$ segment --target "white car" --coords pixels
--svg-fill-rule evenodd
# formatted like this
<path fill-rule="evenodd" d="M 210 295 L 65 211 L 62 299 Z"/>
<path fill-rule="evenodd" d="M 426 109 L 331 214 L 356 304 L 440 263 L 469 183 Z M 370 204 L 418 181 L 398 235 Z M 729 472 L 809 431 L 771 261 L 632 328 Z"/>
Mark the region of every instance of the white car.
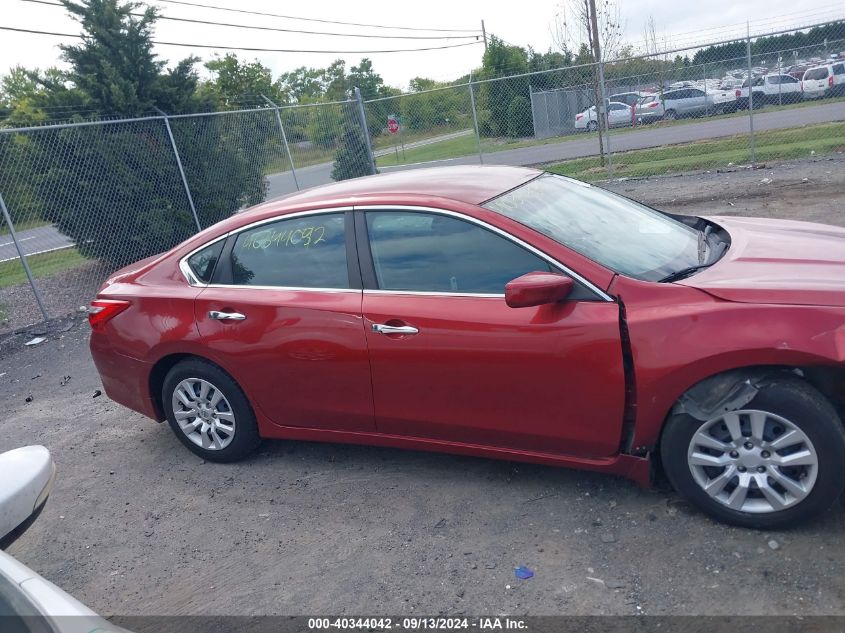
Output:
<path fill-rule="evenodd" d="M 48 631 L 52 633 L 127 632 L 112 625 L 74 598 L 5 552 L 0 551 L 0 631 Z M 0 546 L 5 548 L 22 535 L 40 514 L 52 489 L 55 476 L 55 466 L 48 450 L 42 446 L 27 446 L 0 454 Z"/>
<path fill-rule="evenodd" d="M 802 81 L 802 87 L 804 98 L 817 98 L 845 94 L 845 61 L 832 64 L 827 64 L 816 66 L 805 71 Z"/>
<path fill-rule="evenodd" d="M 802 100 L 802 88 L 801 83 L 791 75 L 774 73 L 754 79 L 751 86 L 753 99 L 752 104 L 755 109 L 770 104 L 775 104 L 795 102 Z M 748 107 L 749 91 L 749 82 L 745 81 L 735 92 L 737 105 L 737 109 L 744 109 Z"/>
<path fill-rule="evenodd" d="M 608 124 L 610 127 L 631 126 L 633 121 L 633 106 L 618 102 L 609 102 L 607 106 Z M 575 118 L 575 130 L 594 131 L 598 129 L 598 119 L 595 105 L 577 114 Z"/>

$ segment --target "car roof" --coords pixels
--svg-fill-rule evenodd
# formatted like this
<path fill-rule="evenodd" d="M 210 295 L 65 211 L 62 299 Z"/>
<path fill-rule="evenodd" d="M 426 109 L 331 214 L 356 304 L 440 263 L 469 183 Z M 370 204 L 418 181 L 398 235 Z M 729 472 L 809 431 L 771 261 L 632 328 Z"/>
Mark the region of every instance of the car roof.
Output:
<path fill-rule="evenodd" d="M 316 204 L 324 202 L 355 204 L 356 199 L 363 202 L 375 198 L 415 196 L 436 197 L 477 205 L 542 175 L 542 171 L 525 167 L 465 165 L 405 170 L 335 182 L 288 195 L 263 204 L 253 210 Z"/>

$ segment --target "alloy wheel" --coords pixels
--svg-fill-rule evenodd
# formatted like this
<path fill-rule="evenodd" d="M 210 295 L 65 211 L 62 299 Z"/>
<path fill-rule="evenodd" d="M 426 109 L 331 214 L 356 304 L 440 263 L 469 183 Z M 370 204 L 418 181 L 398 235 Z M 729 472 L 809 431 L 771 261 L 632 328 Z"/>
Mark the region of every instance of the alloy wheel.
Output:
<path fill-rule="evenodd" d="M 769 412 L 754 410 L 739 410 L 726 413 L 703 424 L 693 435 L 688 448 L 688 465 L 695 481 L 712 499 L 733 510 L 756 514 L 776 512 L 797 505 L 810 494 L 818 475 L 818 454 L 808 436 L 793 422 Z"/>
<path fill-rule="evenodd" d="M 222 450 L 231 443 L 235 436 L 236 426 L 235 416 L 232 408 L 222 391 L 210 382 L 199 378 L 187 378 L 178 383 L 172 394 L 172 407 L 176 422 L 188 439 L 196 445 L 206 450 Z"/>

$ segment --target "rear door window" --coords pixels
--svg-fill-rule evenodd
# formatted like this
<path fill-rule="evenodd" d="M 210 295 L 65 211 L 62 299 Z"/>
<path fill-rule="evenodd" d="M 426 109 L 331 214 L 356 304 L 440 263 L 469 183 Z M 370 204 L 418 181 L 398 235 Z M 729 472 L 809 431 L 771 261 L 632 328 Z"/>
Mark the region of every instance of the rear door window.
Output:
<path fill-rule="evenodd" d="M 805 79 L 813 80 L 817 80 L 826 79 L 828 76 L 828 70 L 825 66 L 824 68 L 818 68 L 807 71 L 805 75 Z"/>
<path fill-rule="evenodd" d="M 195 276 L 203 283 L 210 283 L 216 265 L 224 245 L 225 240 L 221 239 L 215 243 L 202 249 L 188 258 L 188 264 Z"/>
<path fill-rule="evenodd" d="M 230 261 L 232 283 L 236 285 L 337 289 L 350 289 L 348 270 L 344 213 L 324 213 L 279 220 L 242 231 L 238 234 L 232 247 Z"/>

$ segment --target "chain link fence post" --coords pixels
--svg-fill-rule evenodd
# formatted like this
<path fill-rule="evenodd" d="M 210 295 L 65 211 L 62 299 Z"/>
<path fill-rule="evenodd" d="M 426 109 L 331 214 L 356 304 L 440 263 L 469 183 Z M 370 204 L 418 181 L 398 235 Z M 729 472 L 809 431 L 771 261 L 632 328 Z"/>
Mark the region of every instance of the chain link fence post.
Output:
<path fill-rule="evenodd" d="M 483 165 L 484 164 L 481 146 L 476 104 L 474 93 L 474 85 L 470 77 L 470 81 L 468 85 L 469 89 L 474 131 L 479 159 L 479 163 Z"/>
<path fill-rule="evenodd" d="M 296 189 L 299 192 L 300 188 L 295 168 L 288 142 L 283 123 L 280 115 L 279 106 L 264 95 L 260 95 L 267 103 L 273 107 L 278 126 L 280 131 L 284 147 L 290 166 L 292 175 Z"/>
<path fill-rule="evenodd" d="M 157 108 L 153 108 L 162 115 L 181 178 L 184 188 L 198 231 L 201 231 L 202 229 L 188 183 L 172 130 L 170 124 L 168 114 Z"/>
<path fill-rule="evenodd" d="M 0 208 L 5 221 L 8 226 L 14 245 L 23 267 L 42 315 L 45 321 L 49 320 L 49 316 L 25 256 L 20 246 L 14 226 L 2 195 L 0 193 Z"/>
<path fill-rule="evenodd" d="M 360 119 L 360 123 L 364 140 L 371 171 L 373 175 L 377 173 L 376 165 L 371 143 L 364 105 L 361 93 L 359 87 L 354 87 L 354 97 L 357 104 L 357 108 Z"/>
<path fill-rule="evenodd" d="M 750 30 L 747 23 L 746 49 L 747 61 L 748 83 L 748 104 L 749 116 L 750 138 L 750 148 L 751 166 L 755 165 L 756 161 L 756 154 L 753 109 L 753 75 L 752 66 L 751 45 Z"/>

